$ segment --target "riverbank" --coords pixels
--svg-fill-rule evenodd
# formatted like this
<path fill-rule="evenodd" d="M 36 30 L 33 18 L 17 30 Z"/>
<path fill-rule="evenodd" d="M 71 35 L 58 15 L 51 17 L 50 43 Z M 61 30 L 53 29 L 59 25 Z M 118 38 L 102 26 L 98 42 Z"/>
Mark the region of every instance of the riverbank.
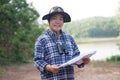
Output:
<path fill-rule="evenodd" d="M 117 38 L 111 37 L 113 38 L 83 38 L 79 40 L 76 40 L 77 45 L 78 44 L 91 43 L 100 42 L 113 41 L 118 41 L 116 42 L 120 43 L 120 37 L 115 37 Z"/>
<path fill-rule="evenodd" d="M 75 80 L 119 80 L 120 78 L 120 65 L 112 64 L 114 63 L 100 62 L 93 61 L 87 65 L 83 68 L 77 68 L 75 65 Z M 0 66 L 0 80 L 40 80 L 40 78 L 39 71 L 34 67 L 32 63 L 29 63 L 25 64 L 19 64 L 7 66 Z M 2 69 L 2 73 L 1 71 Z"/>

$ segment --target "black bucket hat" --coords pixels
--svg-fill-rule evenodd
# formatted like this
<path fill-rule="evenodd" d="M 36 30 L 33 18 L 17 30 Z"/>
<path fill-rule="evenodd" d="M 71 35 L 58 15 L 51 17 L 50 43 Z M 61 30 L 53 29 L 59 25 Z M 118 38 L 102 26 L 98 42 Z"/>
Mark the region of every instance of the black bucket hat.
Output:
<path fill-rule="evenodd" d="M 66 22 L 70 22 L 71 20 L 71 18 L 69 14 L 65 12 L 64 11 L 61 7 L 57 6 L 53 7 L 52 7 L 49 12 L 49 13 L 43 16 L 42 19 L 43 20 L 47 20 L 45 19 L 49 20 L 51 16 L 55 15 L 56 14 L 61 14 L 63 16 L 64 22 L 65 23 Z"/>

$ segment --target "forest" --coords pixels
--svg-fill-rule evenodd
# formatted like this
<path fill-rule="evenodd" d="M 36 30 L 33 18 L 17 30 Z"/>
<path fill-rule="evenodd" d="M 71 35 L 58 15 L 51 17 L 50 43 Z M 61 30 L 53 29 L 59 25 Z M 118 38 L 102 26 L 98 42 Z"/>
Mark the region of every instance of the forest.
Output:
<path fill-rule="evenodd" d="M 93 17 L 89 18 L 82 20 L 72 22 L 69 24 L 65 24 L 64 29 L 66 31 L 73 35 L 74 38 L 77 39 L 89 37 L 88 38 L 90 37 L 91 38 L 96 38 L 111 37 L 118 37 L 119 35 L 119 25 L 118 25 L 115 17 L 108 17 L 110 18 L 102 17 Z"/>

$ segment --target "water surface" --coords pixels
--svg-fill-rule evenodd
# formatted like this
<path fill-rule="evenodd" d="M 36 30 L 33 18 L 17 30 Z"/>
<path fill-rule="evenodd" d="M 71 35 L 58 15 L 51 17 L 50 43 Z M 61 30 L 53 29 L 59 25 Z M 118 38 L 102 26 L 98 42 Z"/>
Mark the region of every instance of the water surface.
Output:
<path fill-rule="evenodd" d="M 117 45 L 118 41 L 114 40 L 113 41 L 109 40 L 111 41 L 101 41 L 97 42 L 89 43 L 80 44 L 78 45 L 81 52 L 83 52 L 91 50 L 95 50 L 98 52 L 96 54 L 91 57 L 91 59 L 96 60 L 105 60 L 105 59 L 110 57 L 114 55 L 118 55 L 119 54 L 120 56 L 120 51 L 118 46 Z"/>

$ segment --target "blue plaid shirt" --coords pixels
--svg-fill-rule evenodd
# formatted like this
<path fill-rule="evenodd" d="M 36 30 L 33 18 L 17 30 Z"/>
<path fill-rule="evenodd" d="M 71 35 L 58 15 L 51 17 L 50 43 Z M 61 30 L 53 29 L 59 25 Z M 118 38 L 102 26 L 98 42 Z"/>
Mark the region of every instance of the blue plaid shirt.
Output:
<path fill-rule="evenodd" d="M 45 70 L 45 66 L 48 64 L 52 64 L 50 65 L 54 64 L 59 66 L 61 64 L 66 62 L 71 59 L 75 56 L 80 54 L 80 51 L 79 51 L 77 46 L 74 40 L 69 34 L 62 31 L 61 32 L 59 36 L 60 37 L 56 37 L 56 35 L 48 29 L 43 35 L 39 36 L 37 40 L 36 39 L 35 48 L 34 63 L 37 68 L 41 73 L 41 79 L 44 80 L 74 80 L 74 71 L 73 66 L 68 66 L 60 68 L 59 72 L 55 74 L 54 74 L 51 72 Z M 58 43 L 62 44 L 66 44 L 66 48 L 68 52 L 68 54 L 63 54 L 61 55 L 58 50 L 57 46 L 56 44 Z"/>

